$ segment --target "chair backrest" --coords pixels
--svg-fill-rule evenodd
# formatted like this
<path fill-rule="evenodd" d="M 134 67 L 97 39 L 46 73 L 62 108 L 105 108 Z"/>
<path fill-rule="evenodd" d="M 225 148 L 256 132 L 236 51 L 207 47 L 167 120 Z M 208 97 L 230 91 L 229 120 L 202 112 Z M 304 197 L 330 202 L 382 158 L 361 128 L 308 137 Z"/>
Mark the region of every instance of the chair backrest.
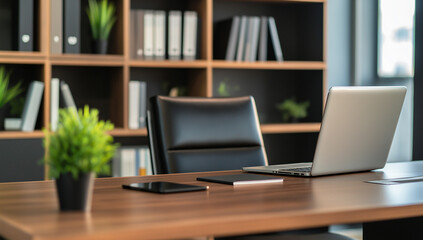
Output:
<path fill-rule="evenodd" d="M 155 96 L 150 99 L 150 108 L 148 114 L 148 130 L 154 174 L 211 171 L 241 169 L 242 167 L 267 165 L 267 159 L 254 100 L 251 96 L 228 98 L 168 97 L 162 96 Z"/>

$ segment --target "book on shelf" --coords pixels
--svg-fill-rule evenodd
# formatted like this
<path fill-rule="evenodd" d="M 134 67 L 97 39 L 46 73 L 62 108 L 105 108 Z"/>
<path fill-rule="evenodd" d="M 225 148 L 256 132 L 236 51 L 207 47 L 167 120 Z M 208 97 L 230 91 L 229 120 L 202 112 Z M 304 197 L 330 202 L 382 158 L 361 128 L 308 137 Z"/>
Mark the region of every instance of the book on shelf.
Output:
<path fill-rule="evenodd" d="M 115 156 L 112 161 L 112 176 L 115 177 L 140 176 L 148 175 L 152 175 L 150 153 L 148 146 L 132 146 L 130 147 L 121 147 L 116 150 Z"/>
<path fill-rule="evenodd" d="M 44 88 L 44 83 L 39 81 L 33 81 L 30 85 L 27 94 L 22 114 L 22 119 L 21 130 L 27 132 L 35 131 L 34 130 L 40 107 Z"/>
<path fill-rule="evenodd" d="M 281 46 L 280 42 L 276 25 L 274 17 L 269 17 L 268 20 L 270 36 L 274 52 L 276 60 L 277 61 L 283 61 L 283 55 Z"/>
<path fill-rule="evenodd" d="M 51 0 L 50 17 L 50 52 L 53 54 L 59 54 L 63 52 L 63 18 L 63 1 L 61 0 Z"/>
<path fill-rule="evenodd" d="M 64 105 L 64 107 L 74 109 L 76 112 L 77 108 L 73 97 L 69 86 L 64 80 L 60 81 L 60 89 L 62 94 L 61 94 Z"/>
<path fill-rule="evenodd" d="M 243 61 L 244 57 L 245 42 L 247 33 L 247 29 L 248 17 L 246 16 L 241 16 L 240 28 L 239 32 L 237 49 L 236 60 L 237 61 Z"/>
<path fill-rule="evenodd" d="M 159 60 L 164 60 L 165 56 L 166 30 L 166 12 L 164 11 L 160 11 L 156 10 L 158 11 L 154 11 L 154 28 L 153 30 L 154 34 L 154 38 L 153 51 L 154 59 Z"/>
<path fill-rule="evenodd" d="M 17 40 L 14 41 L 17 45 L 16 49 L 19 51 L 34 51 L 34 0 L 15 0 L 13 4 L 17 4 L 17 14 L 18 12 L 17 21 L 17 32 L 16 36 Z"/>
<path fill-rule="evenodd" d="M 58 78 L 53 78 L 51 79 L 50 90 L 50 126 L 52 131 L 56 131 L 58 122 L 59 114 L 59 94 L 60 82 Z"/>
<path fill-rule="evenodd" d="M 63 5 L 64 25 L 64 35 L 63 39 L 64 43 L 64 53 L 80 53 L 80 47 L 81 43 L 80 38 L 81 31 L 80 27 L 81 21 L 80 17 L 81 15 L 81 0 L 63 0 Z"/>
<path fill-rule="evenodd" d="M 143 32 L 143 58 L 148 60 L 152 60 L 154 55 L 154 11 L 150 10 L 143 10 L 144 19 Z"/>
<path fill-rule="evenodd" d="M 146 122 L 147 90 L 147 86 L 146 82 L 142 81 L 131 80 L 129 83 L 129 92 L 128 97 L 129 102 L 128 125 L 129 129 L 137 129 L 146 127 Z"/>
<path fill-rule="evenodd" d="M 235 186 L 238 185 L 259 184 L 277 183 L 281 183 L 283 182 L 283 178 L 274 176 L 263 175 L 244 173 L 243 174 L 225 175 L 210 176 L 197 178 L 197 180 L 218 183 L 226 184 Z"/>
<path fill-rule="evenodd" d="M 275 20 L 273 17 L 261 16 L 262 17 L 252 16 L 235 16 L 230 19 L 222 21 L 215 24 L 214 35 L 214 41 L 215 45 L 214 50 L 214 58 L 219 59 L 223 58 L 228 61 L 246 61 L 251 62 L 259 60 L 260 61 L 264 61 L 268 60 L 268 55 L 275 56 L 276 61 L 283 61 L 283 55 Z"/>
<path fill-rule="evenodd" d="M 139 122 L 139 128 L 144 128 L 146 127 L 146 123 L 147 105 L 147 83 L 143 81 L 140 81 L 139 92 L 139 118 L 138 116 Z"/>
<path fill-rule="evenodd" d="M 245 51 L 244 60 L 252 62 L 252 61 L 256 61 L 258 42 L 258 36 L 260 23 L 260 19 L 258 17 L 250 16 L 252 17 L 248 17 L 248 28 L 246 36 L 245 45 Z"/>
<path fill-rule="evenodd" d="M 258 56 L 258 60 L 261 61 L 266 61 L 267 59 L 267 53 L 268 45 L 267 47 L 268 39 L 268 17 L 264 16 L 261 16 L 260 19 L 260 34 L 259 39 Z"/>
<path fill-rule="evenodd" d="M 180 60 L 181 58 L 181 53 L 182 31 L 182 12 L 180 11 L 169 11 L 168 22 L 168 58 L 171 60 Z"/>
<path fill-rule="evenodd" d="M 198 20 L 197 12 L 193 11 L 186 11 L 184 12 L 183 23 L 183 59 L 186 60 L 193 60 L 197 57 L 197 53 L 198 27 L 199 27 Z"/>
<path fill-rule="evenodd" d="M 129 89 L 128 93 L 129 101 L 128 100 L 129 106 L 129 110 L 128 115 L 129 113 L 128 120 L 128 125 L 129 129 L 138 129 L 139 127 L 139 115 L 140 103 L 139 99 L 140 95 L 140 81 L 136 81 L 132 80 L 130 81 L 129 82 Z"/>

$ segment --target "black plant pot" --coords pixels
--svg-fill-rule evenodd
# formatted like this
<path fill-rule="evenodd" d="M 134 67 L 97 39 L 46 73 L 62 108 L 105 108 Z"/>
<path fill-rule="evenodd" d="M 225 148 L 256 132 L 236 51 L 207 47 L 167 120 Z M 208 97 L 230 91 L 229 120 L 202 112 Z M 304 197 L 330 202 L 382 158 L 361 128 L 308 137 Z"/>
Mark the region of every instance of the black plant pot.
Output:
<path fill-rule="evenodd" d="M 91 207 L 94 173 L 80 173 L 76 181 L 73 177 L 71 173 L 67 173 L 65 174 L 61 174 L 57 180 L 56 178 L 56 187 L 61 211 L 90 211 Z"/>
<path fill-rule="evenodd" d="M 96 40 L 93 40 L 92 43 L 92 47 L 93 53 L 98 54 L 107 54 L 108 40 L 100 39 Z"/>

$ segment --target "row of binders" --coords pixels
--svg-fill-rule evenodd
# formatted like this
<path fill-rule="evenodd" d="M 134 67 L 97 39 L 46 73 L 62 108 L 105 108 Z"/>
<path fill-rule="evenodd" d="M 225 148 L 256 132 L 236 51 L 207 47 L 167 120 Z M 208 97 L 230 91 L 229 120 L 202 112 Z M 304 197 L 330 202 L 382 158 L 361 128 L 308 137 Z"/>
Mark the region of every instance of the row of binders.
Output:
<path fill-rule="evenodd" d="M 81 53 L 81 17 L 86 12 L 81 12 L 81 0 L 52 0 L 51 2 L 50 15 L 51 19 L 50 32 L 50 49 L 51 53 L 55 54 L 68 53 Z"/>
<path fill-rule="evenodd" d="M 24 106 L 21 116 L 21 118 L 5 118 L 5 130 L 20 130 L 25 132 L 29 132 L 34 131 L 40 108 L 43 94 L 44 90 L 44 83 L 39 81 L 32 81 L 30 84 L 28 89 Z M 57 128 L 59 105 L 59 88 L 60 90 L 63 103 L 61 107 L 72 107 L 76 109 L 76 106 L 74 101 L 69 87 L 67 83 L 63 81 L 61 82 L 56 78 L 51 79 L 51 90 L 50 95 L 51 107 L 50 111 L 51 115 L 50 124 L 53 131 Z"/>
<path fill-rule="evenodd" d="M 197 12 L 193 11 L 169 11 L 167 15 L 165 11 L 157 10 L 131 10 L 130 17 L 130 48 L 131 58 L 135 59 L 154 60 L 164 60 L 162 59 L 178 60 L 182 59 L 187 60 L 193 60 L 198 58 L 198 52 L 197 45 L 199 42 L 199 26 Z"/>
<path fill-rule="evenodd" d="M 131 80 L 129 83 L 128 99 L 129 104 L 128 125 L 129 129 L 133 129 L 146 128 L 147 101 L 147 83 L 143 81 Z"/>
<path fill-rule="evenodd" d="M 268 53 L 274 54 L 274 59 L 277 61 L 283 61 L 283 54 L 274 17 L 261 16 L 263 17 L 253 16 L 235 16 L 228 20 L 220 22 L 216 24 L 215 33 L 216 38 L 215 41 L 224 45 L 221 49 L 217 48 L 215 52 L 215 58 L 223 58 L 228 61 L 247 61 L 251 62 L 256 61 L 266 61 L 270 59 Z"/>
<path fill-rule="evenodd" d="M 152 170 L 149 147 L 145 146 L 139 146 L 137 147 L 122 147 L 117 149 L 114 157 L 112 161 L 112 167 L 113 177 L 139 176 L 148 175 L 152 175 Z"/>

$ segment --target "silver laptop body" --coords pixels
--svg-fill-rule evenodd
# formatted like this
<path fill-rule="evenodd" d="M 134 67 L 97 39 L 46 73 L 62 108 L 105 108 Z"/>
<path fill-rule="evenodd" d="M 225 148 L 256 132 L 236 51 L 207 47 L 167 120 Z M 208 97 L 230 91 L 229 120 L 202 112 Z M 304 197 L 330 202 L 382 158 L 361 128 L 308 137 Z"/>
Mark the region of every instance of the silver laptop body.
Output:
<path fill-rule="evenodd" d="M 315 176 L 354 172 L 367 171 L 381 168 L 385 166 L 406 93 L 406 87 L 399 86 L 385 87 L 332 87 L 329 92 L 313 161 L 312 163 L 285 164 L 278 165 L 251 167 L 244 167 L 243 170 L 247 172 L 255 172 L 302 176 Z"/>

